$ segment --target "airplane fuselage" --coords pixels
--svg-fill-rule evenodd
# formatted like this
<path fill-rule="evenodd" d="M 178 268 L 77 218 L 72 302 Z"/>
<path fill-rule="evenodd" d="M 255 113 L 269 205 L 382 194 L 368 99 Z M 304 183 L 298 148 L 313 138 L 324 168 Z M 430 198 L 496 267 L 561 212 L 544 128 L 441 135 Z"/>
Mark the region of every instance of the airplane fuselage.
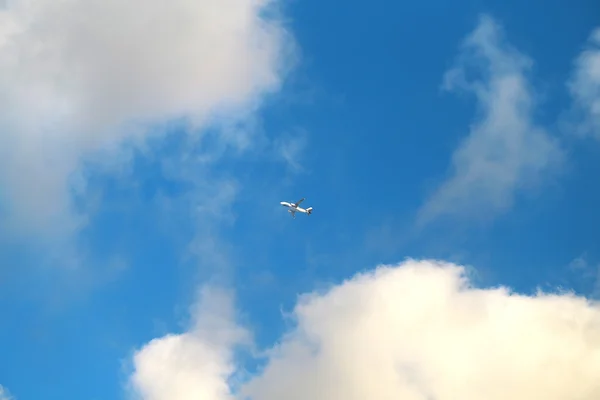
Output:
<path fill-rule="evenodd" d="M 307 210 L 302 208 L 298 206 L 294 206 L 294 205 L 288 202 L 283 201 L 280 204 L 288 208 L 297 212 L 307 213 Z"/>
<path fill-rule="evenodd" d="M 292 203 L 284 201 L 283 200 L 280 204 L 285 207 L 287 207 L 289 212 L 294 216 L 296 212 L 304 213 L 308 215 L 310 215 L 312 211 L 312 207 L 309 207 L 305 209 L 298 206 Z"/>

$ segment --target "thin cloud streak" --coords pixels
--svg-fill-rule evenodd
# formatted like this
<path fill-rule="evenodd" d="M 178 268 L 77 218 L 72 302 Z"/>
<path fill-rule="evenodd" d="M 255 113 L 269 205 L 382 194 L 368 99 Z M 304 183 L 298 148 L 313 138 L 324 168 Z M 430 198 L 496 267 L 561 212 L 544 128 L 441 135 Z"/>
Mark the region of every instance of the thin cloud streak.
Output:
<path fill-rule="evenodd" d="M 476 220 L 489 220 L 511 207 L 520 191 L 525 190 L 540 183 L 560 165 L 563 159 L 563 154 L 559 144 L 546 130 L 536 124 L 533 118 L 535 96 L 525 76 L 532 64 L 531 60 L 508 44 L 501 28 L 491 17 L 483 16 L 475 30 L 464 41 L 456 66 L 445 74 L 443 89 L 448 90 L 459 90 L 474 94 L 477 100 L 480 116 L 473 125 L 470 132 L 453 154 L 450 176 L 430 197 L 418 213 L 418 225 L 423 226 L 442 216 L 463 217 Z"/>

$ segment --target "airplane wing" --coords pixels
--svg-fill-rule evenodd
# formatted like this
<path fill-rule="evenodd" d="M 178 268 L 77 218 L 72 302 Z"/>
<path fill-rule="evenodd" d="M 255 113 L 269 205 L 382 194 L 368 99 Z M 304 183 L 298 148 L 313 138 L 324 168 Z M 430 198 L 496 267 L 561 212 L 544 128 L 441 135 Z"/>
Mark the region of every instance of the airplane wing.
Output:
<path fill-rule="evenodd" d="M 298 207 L 300 204 L 301 203 L 306 199 L 304 198 L 301 199 L 295 203 L 294 202 L 294 207 Z"/>

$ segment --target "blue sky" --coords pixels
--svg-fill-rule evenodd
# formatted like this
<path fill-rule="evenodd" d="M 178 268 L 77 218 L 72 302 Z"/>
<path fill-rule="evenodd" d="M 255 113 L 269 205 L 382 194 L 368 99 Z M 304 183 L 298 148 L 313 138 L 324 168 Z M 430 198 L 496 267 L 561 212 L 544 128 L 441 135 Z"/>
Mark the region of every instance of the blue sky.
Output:
<path fill-rule="evenodd" d="M 0 7 L 0 50 L 0 96 L 10 105 L 0 116 L 1 138 L 0 215 L 3 219 L 0 240 L 0 385 L 16 399 L 126 399 L 131 395 L 127 383 L 153 356 L 135 361 L 133 355 L 152 340 L 191 331 L 202 315 L 229 315 L 227 305 L 198 301 L 199 287 L 224 287 L 253 337 L 254 350 L 273 347 L 293 325 L 288 318 L 302 293 L 321 292 L 379 264 L 397 264 L 409 259 L 442 260 L 468 267 L 474 284 L 485 288 L 506 286 L 524 295 L 564 288 L 591 300 L 600 297 L 600 190 L 596 185 L 600 162 L 600 103 L 600 38 L 595 48 L 591 37 L 600 24 L 600 6 L 593 0 L 579 0 L 569 7 L 562 1 L 482 1 L 406 3 L 348 1 L 341 5 L 312 1 L 278 2 L 275 15 L 285 27 L 260 25 L 260 8 L 245 0 L 191 6 L 182 0 L 163 10 L 152 2 L 135 25 L 137 1 L 129 5 L 78 2 L 53 8 L 40 0 L 27 5 L 18 1 Z M 167 369 L 187 371 L 175 358 L 165 362 L 164 388 L 142 374 L 136 384 L 145 399 L 186 399 L 187 392 Z M 246 353 L 224 363 L 258 377 L 262 359 Z M 278 203 L 302 198 L 315 212 L 292 219 Z M 268 374 L 254 392 L 256 400 L 269 400 L 275 391 Z M 77 23 L 96 15 L 113 24 L 123 44 L 100 23 L 84 28 Z M 40 54 L 24 50 L 31 41 L 49 36 Z M 163 32 L 147 21 L 164 16 Z M 204 399 L 227 399 L 207 390 Z M 230 347 L 226 334 L 214 346 Z M 598 305 L 588 308 L 598 316 Z"/>

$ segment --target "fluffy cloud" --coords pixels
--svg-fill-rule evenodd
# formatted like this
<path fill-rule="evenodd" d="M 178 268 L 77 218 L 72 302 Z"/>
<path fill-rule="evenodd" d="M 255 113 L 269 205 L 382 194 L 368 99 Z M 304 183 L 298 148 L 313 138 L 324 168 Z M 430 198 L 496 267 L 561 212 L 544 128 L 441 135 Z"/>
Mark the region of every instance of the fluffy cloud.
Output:
<path fill-rule="evenodd" d="M 577 109 L 583 113 L 584 119 L 580 132 L 587 134 L 593 134 L 596 138 L 600 139 L 600 27 L 592 33 L 586 49 L 580 55 L 576 60 L 574 75 L 569 83 L 569 87 L 572 95 L 574 97 Z"/>
<path fill-rule="evenodd" d="M 150 135 L 149 125 L 182 118 L 188 118 L 192 128 L 200 128 L 226 117 L 241 118 L 253 111 L 264 93 L 277 89 L 288 65 L 289 36 L 278 20 L 275 0 L 175 0 L 170 2 L 133 0 L 125 2 L 114 0 L 17 0 L 0 9 L 0 115 L 0 182 L 4 199 L 0 203 L 6 214 L 14 217 L 13 223 L 27 229 L 55 229 L 79 222 L 66 217 L 72 216 L 69 202 L 72 190 L 83 190 L 86 183 L 74 174 L 81 160 L 101 150 L 113 151 L 124 141 L 138 142 Z M 234 145 L 245 145 L 235 130 L 228 129 L 224 138 Z M 264 17 L 271 10 L 272 18 Z"/>
<path fill-rule="evenodd" d="M 219 289 L 205 288 L 201 293 L 199 305 L 193 312 L 195 318 L 189 332 L 179 335 L 171 335 L 151 342 L 135 355 L 134 360 L 135 372 L 130 382 L 133 393 L 147 400 L 155 400 L 170 399 L 174 400 L 201 399 L 233 399 L 227 379 L 236 371 L 233 356 L 233 350 L 236 345 L 248 342 L 248 333 L 235 323 L 234 309 L 231 294 Z"/>
<path fill-rule="evenodd" d="M 233 332 L 232 317 L 225 323 L 211 311 L 199 310 L 199 319 L 205 316 L 216 321 L 212 335 L 224 338 L 218 344 L 207 338 L 209 331 L 198 334 L 196 328 L 181 336 L 170 336 L 153 341 L 136 355 L 136 370 L 133 381 L 145 400 L 201 398 L 208 400 L 241 399 L 266 400 L 286 398 L 291 400 L 388 399 L 424 400 L 429 399 L 528 399 L 532 398 L 594 400 L 600 397 L 600 384 L 597 379 L 600 368 L 600 305 L 568 294 L 540 294 L 529 296 L 512 293 L 506 288 L 482 289 L 471 285 L 464 268 L 456 265 L 429 261 L 409 261 L 397 266 L 383 266 L 370 273 L 358 275 L 324 293 L 312 293 L 301 297 L 294 311 L 297 326 L 269 351 L 266 367 L 234 393 L 226 381 L 234 370 L 231 355 Z M 218 308 L 218 301 L 211 301 L 212 307 Z"/>
<path fill-rule="evenodd" d="M 542 128 L 534 123 L 532 115 L 535 100 L 527 81 L 526 74 L 533 62 L 508 44 L 500 27 L 489 17 L 483 16 L 475 30 L 465 40 L 456 66 L 447 72 L 443 87 L 448 90 L 460 89 L 473 93 L 477 99 L 481 117 L 473 125 L 468 136 L 454 153 L 452 159 L 452 175 L 435 192 L 420 212 L 420 223 L 424 224 L 444 214 L 454 214 L 478 217 L 489 217 L 510 207 L 518 190 L 538 182 L 540 178 L 560 162 L 562 154 L 557 142 Z"/>

